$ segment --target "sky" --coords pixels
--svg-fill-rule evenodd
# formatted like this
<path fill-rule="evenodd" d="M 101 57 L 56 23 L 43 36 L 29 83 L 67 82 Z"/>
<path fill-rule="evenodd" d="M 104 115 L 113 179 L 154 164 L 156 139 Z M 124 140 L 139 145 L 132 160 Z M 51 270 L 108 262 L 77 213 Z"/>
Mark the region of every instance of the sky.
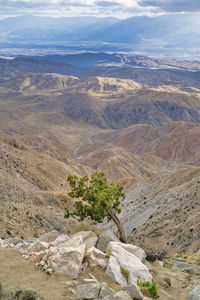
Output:
<path fill-rule="evenodd" d="M 154 15 L 168 13 L 174 13 L 193 12 L 200 11 L 200 0 L 0 0 L 0 18 L 2 19 L 11 16 L 16 16 L 29 14 L 55 17 L 92 16 L 107 17 L 109 16 L 121 18 L 126 18 L 138 15 Z"/>

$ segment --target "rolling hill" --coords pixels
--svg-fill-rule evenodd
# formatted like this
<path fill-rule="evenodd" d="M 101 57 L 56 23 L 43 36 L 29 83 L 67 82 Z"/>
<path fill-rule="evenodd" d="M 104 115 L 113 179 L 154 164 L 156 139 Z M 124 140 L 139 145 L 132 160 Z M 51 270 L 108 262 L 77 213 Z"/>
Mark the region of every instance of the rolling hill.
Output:
<path fill-rule="evenodd" d="M 54 228 L 68 232 L 73 224 L 71 220 L 64 220 L 61 199 L 68 194 L 67 175 L 72 173 L 78 176 L 91 174 L 94 169 L 103 170 L 110 180 L 123 185 L 126 190 L 126 204 L 121 216 L 130 239 L 141 245 L 149 237 L 153 243 L 159 240 L 168 241 L 169 247 L 183 249 L 194 245 L 199 238 L 197 217 L 199 213 L 199 205 L 198 196 L 199 192 L 200 136 L 200 91 L 197 87 L 178 84 L 151 85 L 130 79 L 110 77 L 86 76 L 81 77 L 47 73 L 31 73 L 15 76 L 2 77 L 0 84 L 0 165 L 1 191 L 0 201 L 1 213 L 0 225 L 2 237 L 20 235 L 27 237 L 34 236 Z M 181 231 L 183 224 L 187 225 Z"/>

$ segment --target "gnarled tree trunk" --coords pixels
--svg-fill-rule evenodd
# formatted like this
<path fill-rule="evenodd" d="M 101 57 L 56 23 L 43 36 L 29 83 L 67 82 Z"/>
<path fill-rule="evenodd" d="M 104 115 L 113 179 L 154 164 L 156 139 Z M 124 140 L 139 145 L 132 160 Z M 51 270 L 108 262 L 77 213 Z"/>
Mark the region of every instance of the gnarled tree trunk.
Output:
<path fill-rule="evenodd" d="M 109 214 L 112 219 L 116 225 L 118 229 L 120 236 L 120 241 L 124 243 L 128 243 L 127 236 L 124 230 L 123 225 L 117 216 L 114 212 L 112 212 Z"/>

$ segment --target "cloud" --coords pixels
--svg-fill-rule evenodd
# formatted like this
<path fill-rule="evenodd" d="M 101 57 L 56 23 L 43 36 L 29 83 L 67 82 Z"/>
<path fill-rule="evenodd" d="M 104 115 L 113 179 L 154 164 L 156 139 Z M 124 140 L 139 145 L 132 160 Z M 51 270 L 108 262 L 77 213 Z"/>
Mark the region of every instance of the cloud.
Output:
<path fill-rule="evenodd" d="M 102 7 L 100 6 L 105 7 L 115 7 L 118 6 L 116 7 L 123 6 L 123 4 L 121 3 L 110 1 L 98 1 L 95 3 L 96 5 Z"/>
<path fill-rule="evenodd" d="M 140 0 L 139 3 L 141 6 L 145 6 L 154 7 L 160 9 L 164 11 L 173 12 L 189 12 L 200 11 L 200 1 L 198 0 Z"/>
<path fill-rule="evenodd" d="M 105 16 L 111 16 L 125 18 L 137 15 L 151 15 L 165 11 L 169 12 L 192 11 L 200 10 L 200 0 L 0 0 L 0 16 L 12 16 L 28 14 L 59 17 L 64 16 L 81 16 L 90 15 L 102 17 Z"/>
<path fill-rule="evenodd" d="M 105 16 L 126 17 L 131 16 L 129 10 L 137 7 L 136 11 L 138 11 L 138 5 L 137 0 L 80 0 L 0 0 L 0 15 L 11 15 L 33 14 L 38 15 L 63 16 L 77 16 L 84 15 Z M 139 11 L 142 13 L 148 9 L 140 6 Z"/>

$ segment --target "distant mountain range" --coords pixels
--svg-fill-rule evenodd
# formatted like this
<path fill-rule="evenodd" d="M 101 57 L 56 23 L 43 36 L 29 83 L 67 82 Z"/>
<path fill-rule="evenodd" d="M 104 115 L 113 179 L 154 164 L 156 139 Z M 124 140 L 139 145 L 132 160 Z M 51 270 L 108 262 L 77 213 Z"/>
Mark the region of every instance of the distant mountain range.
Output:
<path fill-rule="evenodd" d="M 82 17 L 64 18 L 39 17 L 33 16 L 24 16 L 9 18 L 0 21 L 0 41 L 1 47 L 22 47 L 44 46 L 49 47 L 53 46 L 62 49 L 62 47 L 75 50 L 95 48 L 103 50 L 118 50 L 122 49 L 125 51 L 129 50 L 144 51 L 156 53 L 160 53 L 163 51 L 171 51 L 175 49 L 179 52 L 189 48 L 191 52 L 200 47 L 200 13 L 186 13 L 184 14 L 171 14 L 154 17 L 139 16 L 123 20 L 115 18 Z"/>
<path fill-rule="evenodd" d="M 96 76 L 126 79 L 130 79 L 140 83 L 154 86 L 165 85 L 181 85 L 186 87 L 187 91 L 194 87 L 200 88 L 200 65 L 199 61 L 166 59 L 151 58 L 146 56 L 114 53 L 110 54 L 102 52 L 98 53 L 93 53 L 85 52 L 85 53 L 62 55 L 30 56 L 29 57 L 23 56 L 17 57 L 13 59 L 6 59 L 0 58 L 0 82 L 6 78 L 12 78 L 23 74 L 38 73 L 56 73 L 61 75 L 74 76 L 81 78 L 92 77 Z"/>

